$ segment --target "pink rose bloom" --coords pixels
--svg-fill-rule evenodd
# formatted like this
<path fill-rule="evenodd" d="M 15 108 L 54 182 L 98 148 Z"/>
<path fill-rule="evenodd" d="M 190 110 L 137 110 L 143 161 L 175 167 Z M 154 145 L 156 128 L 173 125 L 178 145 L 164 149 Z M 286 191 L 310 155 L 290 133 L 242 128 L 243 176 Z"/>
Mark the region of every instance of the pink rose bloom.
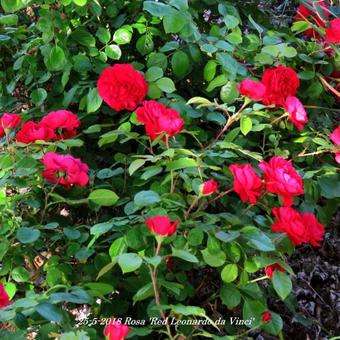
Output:
<path fill-rule="evenodd" d="M 330 22 L 330 28 L 326 28 L 325 31 L 325 36 L 327 41 L 333 43 L 340 43 L 340 18 L 337 18 L 331 21 Z"/>
<path fill-rule="evenodd" d="M 45 167 L 45 169 L 42 173 L 43 177 L 49 182 L 56 183 L 69 187 L 73 185 L 76 186 L 86 186 L 89 180 L 88 171 L 88 166 L 79 159 L 75 158 L 70 155 L 62 155 L 51 152 L 47 152 L 41 160 Z"/>
<path fill-rule="evenodd" d="M 116 320 L 113 320 L 105 327 L 104 332 L 104 336 L 109 340 L 124 340 L 127 335 L 128 335 L 129 331 L 129 327 Z"/>
<path fill-rule="evenodd" d="M 297 97 L 292 96 L 288 96 L 285 102 L 284 108 L 289 114 L 289 118 L 291 121 L 297 128 L 300 132 L 303 128 L 304 124 L 308 122 L 307 112 L 305 110 L 303 105 Z"/>
<path fill-rule="evenodd" d="M 301 177 L 292 165 L 290 161 L 287 161 L 281 157 L 275 157 L 270 158 L 269 162 L 261 161 L 258 167 L 264 172 L 263 177 L 266 183 L 266 190 L 271 193 L 275 193 L 279 195 L 282 199 L 284 206 L 291 206 L 293 203 L 293 197 L 304 193 L 303 182 Z"/>
<path fill-rule="evenodd" d="M 253 205 L 257 203 L 257 198 L 262 195 L 263 189 L 263 184 L 261 178 L 256 174 L 251 165 L 247 164 L 233 164 L 229 166 L 229 167 L 234 177 L 233 189 L 240 197 L 242 202 L 250 201 Z"/>
<path fill-rule="evenodd" d="M 13 129 L 17 127 L 21 122 L 21 119 L 19 115 L 17 114 L 4 113 L 0 119 L 0 138 L 4 136 L 5 132 L 4 129 Z"/>
<path fill-rule="evenodd" d="M 209 195 L 217 191 L 218 189 L 218 185 L 213 178 L 203 183 L 202 188 L 202 194 L 205 195 Z"/>
<path fill-rule="evenodd" d="M 237 88 L 240 94 L 243 96 L 251 98 L 254 101 L 259 101 L 263 99 L 266 92 L 266 88 L 264 84 L 260 82 L 251 80 L 249 79 L 244 79 L 241 83 L 236 85 Z"/>
<path fill-rule="evenodd" d="M 9 297 L 7 293 L 4 288 L 3 284 L 0 281 L 0 308 L 3 308 L 9 305 Z"/>
<path fill-rule="evenodd" d="M 329 137 L 332 142 L 336 145 L 340 145 L 340 124 L 332 133 Z M 340 164 L 340 152 L 337 152 L 335 157 L 336 161 L 336 162 Z"/>

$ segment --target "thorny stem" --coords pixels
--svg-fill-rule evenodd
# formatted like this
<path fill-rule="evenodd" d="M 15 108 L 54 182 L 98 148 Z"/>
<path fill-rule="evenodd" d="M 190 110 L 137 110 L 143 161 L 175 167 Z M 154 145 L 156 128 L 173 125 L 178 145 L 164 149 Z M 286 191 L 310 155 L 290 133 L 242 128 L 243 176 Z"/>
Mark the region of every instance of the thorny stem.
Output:
<path fill-rule="evenodd" d="M 324 86 L 325 87 L 327 88 L 332 92 L 339 98 L 340 98 L 340 92 L 339 92 L 328 83 L 323 76 L 319 75 L 318 76 L 318 77 Z"/>
<path fill-rule="evenodd" d="M 284 114 L 275 119 L 271 122 L 271 125 L 273 125 L 282 119 L 289 116 L 289 114 L 285 112 Z"/>
<path fill-rule="evenodd" d="M 171 186 L 170 193 L 173 193 L 175 189 L 174 180 L 174 171 L 172 170 L 170 170 L 171 182 Z M 165 137 L 167 139 L 165 140 L 167 149 L 170 150 L 169 143 L 169 138 L 167 134 Z M 171 158 L 170 159 L 171 161 Z"/>
<path fill-rule="evenodd" d="M 215 108 L 223 111 L 227 113 L 228 117 L 228 119 L 226 123 L 222 129 L 217 135 L 213 141 L 206 147 L 203 149 L 206 150 L 212 147 L 228 129 L 235 121 L 237 121 L 241 113 L 244 109 L 249 103 L 250 102 L 246 100 L 241 107 L 236 113 L 231 116 L 230 116 L 228 111 L 222 106 L 218 106 Z"/>
<path fill-rule="evenodd" d="M 340 151 L 340 150 L 334 149 L 326 149 L 324 150 L 320 150 L 313 152 L 309 153 L 305 153 L 305 150 L 298 154 L 298 157 L 302 157 L 315 155 L 325 153 L 336 153 Z"/>
<path fill-rule="evenodd" d="M 152 284 L 154 292 L 156 306 L 160 306 L 160 299 L 159 292 L 157 286 L 157 267 L 155 267 L 152 270 L 150 266 Z M 173 340 L 174 339 L 171 333 L 171 330 L 166 318 L 164 311 L 160 308 L 159 311 L 161 316 L 165 321 L 167 332 L 169 339 Z M 161 246 L 161 242 L 157 242 L 157 248 L 156 246 L 155 256 L 158 256 L 160 251 Z"/>
<path fill-rule="evenodd" d="M 263 280 L 270 278 L 266 275 L 252 280 L 250 281 L 247 282 L 249 283 L 253 283 Z"/>
<path fill-rule="evenodd" d="M 188 209 L 185 213 L 185 218 L 186 220 L 189 215 L 194 206 L 196 205 L 201 196 L 199 195 L 200 196 L 196 196 L 195 198 Z"/>
<path fill-rule="evenodd" d="M 224 196 L 228 194 L 234 190 L 232 188 L 228 190 L 221 193 L 212 199 L 206 202 L 202 202 L 198 208 L 195 212 L 194 215 L 195 215 L 205 206 L 207 206 Z"/>

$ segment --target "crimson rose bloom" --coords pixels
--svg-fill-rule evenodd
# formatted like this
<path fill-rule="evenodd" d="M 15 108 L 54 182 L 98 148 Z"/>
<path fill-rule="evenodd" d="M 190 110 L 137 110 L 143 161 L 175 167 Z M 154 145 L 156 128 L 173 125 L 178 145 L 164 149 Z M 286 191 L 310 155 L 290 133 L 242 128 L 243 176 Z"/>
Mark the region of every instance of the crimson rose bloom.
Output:
<path fill-rule="evenodd" d="M 320 242 L 322 241 L 325 231 L 324 226 L 320 223 L 318 221 L 314 215 L 310 213 L 303 213 L 302 216 L 304 223 L 308 226 L 309 230 L 309 243 L 310 243 L 314 246 L 320 246 Z"/>
<path fill-rule="evenodd" d="M 3 308 L 9 305 L 9 297 L 7 293 L 4 288 L 3 284 L 0 281 L 0 308 Z"/>
<path fill-rule="evenodd" d="M 151 139 L 155 139 L 165 132 L 169 137 L 172 137 L 179 133 L 183 129 L 184 122 L 177 111 L 173 109 L 168 108 L 161 103 L 152 100 L 150 101 L 144 101 L 143 106 L 138 108 L 136 111 L 137 116 L 137 120 L 145 125 L 146 133 Z"/>
<path fill-rule="evenodd" d="M 340 125 L 335 129 L 329 137 L 332 142 L 336 145 L 340 145 Z M 340 152 L 337 152 L 335 157 L 336 161 L 336 162 L 340 164 Z"/>
<path fill-rule="evenodd" d="M 325 1 L 321 0 L 316 1 L 315 0 L 306 3 L 313 9 L 309 8 L 303 4 L 299 5 L 297 12 L 294 18 L 297 21 L 304 21 L 307 19 L 313 23 L 314 23 L 319 27 L 325 27 L 325 23 L 321 16 L 318 13 L 318 9 L 315 4 L 317 3 L 322 9 L 323 16 L 327 18 L 330 14 L 328 10 L 329 6 Z M 313 28 L 309 28 L 303 32 L 304 35 L 313 38 L 317 39 L 321 38 L 317 31 Z"/>
<path fill-rule="evenodd" d="M 4 113 L 0 119 L 0 138 L 4 136 L 5 132 L 4 129 L 13 129 L 17 127 L 21 122 L 21 119 L 19 115 L 17 114 Z"/>
<path fill-rule="evenodd" d="M 257 203 L 257 197 L 261 196 L 262 192 L 263 184 L 261 178 L 256 174 L 251 165 L 247 164 L 233 164 L 229 166 L 229 167 L 234 177 L 233 190 L 238 193 L 240 197 L 242 202 L 250 201 L 253 205 Z"/>
<path fill-rule="evenodd" d="M 179 221 L 177 221 L 171 222 L 170 218 L 167 216 L 161 216 L 157 215 L 153 217 L 146 219 L 146 224 L 149 230 L 154 233 L 161 236 L 169 236 L 175 233 L 178 225 Z"/>
<path fill-rule="evenodd" d="M 330 28 L 326 28 L 325 32 L 325 36 L 327 41 L 333 43 L 340 43 L 340 18 L 338 18 L 331 21 L 330 22 Z"/>
<path fill-rule="evenodd" d="M 71 112 L 66 110 L 59 110 L 51 112 L 43 117 L 40 124 L 51 129 L 55 130 L 55 135 L 54 140 L 66 139 L 70 138 L 76 135 L 77 133 L 76 129 L 80 126 L 80 122 L 77 116 Z"/>
<path fill-rule="evenodd" d="M 148 90 L 148 86 L 143 76 L 136 70 L 135 70 L 131 64 L 115 64 L 114 66 L 106 68 L 101 74 L 97 84 L 99 96 L 112 108 L 117 111 L 126 110 L 132 111 L 140 104 L 141 104 L 146 95 Z"/>
<path fill-rule="evenodd" d="M 284 206 L 291 206 L 293 203 L 293 197 L 297 195 L 304 194 L 303 183 L 301 176 L 298 173 L 292 166 L 290 161 L 287 161 L 281 157 L 275 157 L 270 158 L 269 162 L 261 161 L 258 167 L 264 172 L 263 177 L 266 183 L 266 190 L 271 193 L 276 193 L 281 197 Z"/>
<path fill-rule="evenodd" d="M 299 245 L 303 243 L 309 243 L 315 246 L 319 246 L 325 232 L 323 225 L 319 223 L 314 215 L 310 213 L 301 214 L 297 211 L 290 207 L 283 207 L 279 208 L 274 208 L 273 213 L 276 218 L 272 226 L 272 230 L 275 232 L 281 232 L 286 233 L 291 241 L 295 246 Z"/>
<path fill-rule="evenodd" d="M 283 267 L 276 263 L 272 265 L 266 267 L 265 270 L 266 275 L 270 278 L 272 278 L 272 277 L 274 273 L 274 271 L 278 270 L 279 271 L 283 272 L 286 270 Z"/>
<path fill-rule="evenodd" d="M 250 79 L 244 79 L 241 83 L 236 86 L 240 94 L 243 96 L 251 98 L 253 101 L 257 101 L 262 100 L 266 92 L 266 87 L 260 82 L 254 81 Z"/>
<path fill-rule="evenodd" d="M 262 317 L 261 317 L 263 322 L 268 322 L 272 320 L 272 314 L 268 311 L 266 311 L 262 313 Z"/>
<path fill-rule="evenodd" d="M 39 123 L 36 123 L 32 121 L 27 121 L 29 122 L 24 123 L 19 131 L 16 136 L 16 140 L 19 142 L 27 144 L 34 142 L 38 140 L 49 141 L 55 137 L 54 132 L 51 128 L 44 126 Z"/>
<path fill-rule="evenodd" d="M 270 68 L 265 70 L 262 77 L 262 82 L 266 88 L 266 93 L 262 102 L 266 105 L 284 105 L 285 99 L 289 96 L 295 96 L 297 92 L 299 85 L 299 79 L 296 72 L 291 68 L 280 65 L 276 68 Z"/>
<path fill-rule="evenodd" d="M 112 320 L 108 325 L 107 324 L 104 330 L 104 336 L 109 340 L 124 340 L 127 335 L 128 335 L 129 331 L 129 327 L 116 320 Z"/>
<path fill-rule="evenodd" d="M 213 178 L 203 183 L 201 191 L 202 190 L 202 195 L 209 195 L 217 191 L 218 189 L 218 185 Z"/>
<path fill-rule="evenodd" d="M 88 166 L 79 159 L 75 158 L 70 155 L 62 155 L 51 152 L 47 152 L 41 160 L 45 167 L 45 169 L 42 173 L 44 178 L 49 182 L 56 183 L 69 187 L 73 185 L 78 186 L 86 186 L 89 180 L 88 171 Z"/>
<path fill-rule="evenodd" d="M 307 112 L 305 110 L 303 105 L 297 97 L 292 96 L 288 96 L 285 102 L 284 108 L 289 114 L 289 118 L 291 121 L 297 128 L 300 132 L 303 128 L 304 124 L 308 122 Z"/>

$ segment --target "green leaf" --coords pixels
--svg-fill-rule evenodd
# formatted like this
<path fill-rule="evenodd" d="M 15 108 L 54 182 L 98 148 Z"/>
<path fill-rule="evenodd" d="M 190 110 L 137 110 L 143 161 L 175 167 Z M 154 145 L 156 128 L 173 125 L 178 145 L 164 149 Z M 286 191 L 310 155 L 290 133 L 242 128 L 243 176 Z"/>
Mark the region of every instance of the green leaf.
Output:
<path fill-rule="evenodd" d="M 12 270 L 11 275 L 12 279 L 17 282 L 25 282 L 29 280 L 29 273 L 25 268 L 21 267 L 17 267 Z"/>
<path fill-rule="evenodd" d="M 194 315 L 205 317 L 206 315 L 205 310 L 202 308 L 194 306 L 185 306 L 181 304 L 176 304 L 178 305 L 171 305 L 171 309 L 174 314 L 180 314 L 185 316 Z"/>
<path fill-rule="evenodd" d="M 96 279 L 98 280 L 99 278 L 107 273 L 114 267 L 117 262 L 117 260 L 114 261 L 104 266 L 99 272 Z"/>
<path fill-rule="evenodd" d="M 66 59 L 64 50 L 60 47 L 57 45 L 55 45 L 50 51 L 48 58 L 48 65 L 47 63 L 48 68 L 52 71 L 60 71 L 64 69 L 66 63 Z"/>
<path fill-rule="evenodd" d="M 205 80 L 209 82 L 214 79 L 216 73 L 217 63 L 213 60 L 209 60 L 206 64 L 203 70 L 203 75 Z"/>
<path fill-rule="evenodd" d="M 152 66 L 147 70 L 145 74 L 145 78 L 147 82 L 151 82 L 155 81 L 160 78 L 163 77 L 163 72 L 162 68 L 156 66 Z"/>
<path fill-rule="evenodd" d="M 263 251 L 273 251 L 276 249 L 275 248 L 271 240 L 267 235 L 262 232 L 258 230 L 247 230 L 244 234 L 247 239 L 249 240 L 249 244 L 256 249 Z"/>
<path fill-rule="evenodd" d="M 229 81 L 226 85 L 222 86 L 221 90 L 220 91 L 220 96 L 223 102 L 227 104 L 231 104 L 235 102 L 235 100 L 239 97 L 239 93 L 236 87 L 235 82 L 231 81 Z"/>
<path fill-rule="evenodd" d="M 36 229 L 28 227 L 22 227 L 18 229 L 16 235 L 17 239 L 22 243 L 26 244 L 35 242 L 40 236 L 40 231 Z"/>
<path fill-rule="evenodd" d="M 180 258 L 188 262 L 194 263 L 198 263 L 199 262 L 196 256 L 195 256 L 188 251 L 183 249 L 176 249 L 172 247 L 172 256 Z"/>
<path fill-rule="evenodd" d="M 288 296 L 292 289 L 292 283 L 290 277 L 286 273 L 278 271 L 274 271 L 273 278 L 272 276 L 272 281 L 273 287 L 281 299 L 283 300 Z"/>
<path fill-rule="evenodd" d="M 152 15 L 158 17 L 162 17 L 168 14 L 174 13 L 175 11 L 172 7 L 166 4 L 160 2 L 150 1 L 144 1 L 143 4 L 143 9 L 148 12 Z"/>
<path fill-rule="evenodd" d="M 131 41 L 132 37 L 132 31 L 127 28 L 121 28 L 114 32 L 113 41 L 120 45 L 124 44 L 128 44 Z"/>
<path fill-rule="evenodd" d="M 154 293 L 152 284 L 151 282 L 142 287 L 137 291 L 133 297 L 133 304 L 134 304 L 139 301 L 145 300 L 145 299 L 150 297 L 153 296 Z"/>
<path fill-rule="evenodd" d="M 238 274 L 238 268 L 236 264 L 227 264 L 223 269 L 221 273 L 221 277 L 224 282 L 227 283 L 233 282 L 237 278 Z"/>
<path fill-rule="evenodd" d="M 195 160 L 187 157 L 183 157 L 183 158 L 178 159 L 171 162 L 167 163 L 167 170 L 175 170 L 182 169 L 190 167 L 197 167 L 197 164 Z"/>
<path fill-rule="evenodd" d="M 133 161 L 130 165 L 128 169 L 130 176 L 132 176 L 135 171 L 136 171 L 145 164 L 146 160 L 144 159 L 137 159 Z"/>
<path fill-rule="evenodd" d="M 134 198 L 134 204 L 139 207 L 143 207 L 147 206 L 160 202 L 160 198 L 158 194 L 158 193 L 155 192 L 150 190 L 148 191 L 142 191 L 136 194 Z"/>
<path fill-rule="evenodd" d="M 71 35 L 72 39 L 77 43 L 87 47 L 95 47 L 96 40 L 95 40 L 94 36 L 90 33 L 83 27 L 78 27 Z"/>
<path fill-rule="evenodd" d="M 10 301 L 15 295 L 17 290 L 16 288 L 16 285 L 12 282 L 7 282 L 4 284 L 4 288 L 9 297 Z"/>
<path fill-rule="evenodd" d="M 122 270 L 123 274 L 135 271 L 136 270 L 142 265 L 142 259 L 138 254 L 132 253 L 125 253 L 120 255 L 119 254 L 118 263 Z"/>
<path fill-rule="evenodd" d="M 61 310 L 55 306 L 49 303 L 45 302 L 40 304 L 35 307 L 35 311 L 41 315 L 41 316 L 47 320 L 57 322 L 62 322 L 63 320 L 63 315 Z"/>
<path fill-rule="evenodd" d="M 154 48 L 154 43 L 151 35 L 147 34 L 146 34 L 144 35 L 143 35 L 137 40 L 136 45 L 137 51 L 143 56 L 152 52 Z"/>
<path fill-rule="evenodd" d="M 85 331 L 77 331 L 75 332 L 69 332 L 60 334 L 60 340 L 90 340 L 90 338 Z"/>
<path fill-rule="evenodd" d="M 321 190 L 320 191 L 321 195 L 327 199 L 331 199 L 340 197 L 340 184 L 339 177 L 338 173 L 333 175 L 328 175 L 319 177 L 318 182 L 319 185 Z"/>
<path fill-rule="evenodd" d="M 168 33 L 177 33 L 181 31 L 187 22 L 187 21 L 186 17 L 182 14 L 180 12 L 176 11 L 177 12 L 170 13 L 164 16 L 163 20 L 163 24 L 165 32 Z"/>
<path fill-rule="evenodd" d="M 88 198 L 90 201 L 98 205 L 103 206 L 111 206 L 115 204 L 118 200 L 119 198 L 116 194 L 116 193 L 110 190 L 106 189 L 98 189 L 91 192 Z"/>
<path fill-rule="evenodd" d="M 226 75 L 222 74 L 212 80 L 209 84 L 206 90 L 208 92 L 209 92 L 213 91 L 216 87 L 220 87 L 226 84 L 227 80 L 227 79 Z"/>
<path fill-rule="evenodd" d="M 181 51 L 178 51 L 173 54 L 171 61 L 172 68 L 175 75 L 180 78 L 185 76 L 190 70 L 191 69 L 190 60 L 188 56 L 185 52 Z"/>
<path fill-rule="evenodd" d="M 111 44 L 105 47 L 105 54 L 110 58 L 114 60 L 118 60 L 120 59 L 122 54 L 121 50 L 119 46 L 114 44 Z"/>
<path fill-rule="evenodd" d="M 98 92 L 97 88 L 94 88 L 90 89 L 87 95 L 87 112 L 90 113 L 97 111 L 100 107 L 102 103 L 102 98 L 100 98 Z"/>
<path fill-rule="evenodd" d="M 127 249 L 127 247 L 124 236 L 119 238 L 113 241 L 109 249 L 109 254 L 112 259 L 120 255 L 126 251 Z"/>
<path fill-rule="evenodd" d="M 252 127 L 252 121 L 250 117 L 246 116 L 241 116 L 240 125 L 240 129 L 243 135 L 245 135 L 245 136 L 251 131 Z"/>
<path fill-rule="evenodd" d="M 259 325 L 261 321 L 261 316 L 262 314 L 265 310 L 265 306 L 259 301 L 254 301 L 249 299 L 245 299 L 245 302 L 243 306 L 243 319 L 246 320 L 253 320 L 253 322 L 249 325 L 246 327 L 253 328 Z"/>
<path fill-rule="evenodd" d="M 225 253 L 221 250 L 213 254 L 210 252 L 209 252 L 208 248 L 201 251 L 203 256 L 204 261 L 210 266 L 213 267 L 218 267 L 222 266 L 225 262 L 226 261 L 226 257 Z"/>
<path fill-rule="evenodd" d="M 111 34 L 109 29 L 103 27 L 99 27 L 96 33 L 96 35 L 103 44 L 107 44 L 110 40 L 111 38 Z"/>
<path fill-rule="evenodd" d="M 87 4 L 87 0 L 73 0 L 73 1 L 76 5 L 81 6 L 81 7 L 86 5 Z"/>
<path fill-rule="evenodd" d="M 262 327 L 265 331 L 266 332 L 273 335 L 279 335 L 279 334 L 283 327 L 283 322 L 281 317 L 277 313 L 271 312 L 272 318 L 273 319 L 262 326 Z"/>
<path fill-rule="evenodd" d="M 227 309 L 232 309 L 239 305 L 241 301 L 241 295 L 239 291 L 234 284 L 224 284 L 222 288 L 221 287 L 220 296 L 223 304 L 224 304 L 229 308 Z"/>
<path fill-rule="evenodd" d="M 95 225 L 91 227 L 90 232 L 91 235 L 99 236 L 107 232 L 113 228 L 114 224 L 110 222 L 104 222 Z"/>
<path fill-rule="evenodd" d="M 157 86 L 163 91 L 167 93 L 171 93 L 175 91 L 176 90 L 174 82 L 169 78 L 165 77 L 161 78 L 156 81 Z"/>
<path fill-rule="evenodd" d="M 22 0 L 1 0 L 1 5 L 5 12 L 9 12 L 10 13 L 15 12 L 19 10 L 23 7 L 24 7 L 24 4 Z"/>
<path fill-rule="evenodd" d="M 114 290 L 112 285 L 106 283 L 98 282 L 89 282 L 84 285 L 84 287 L 86 287 L 90 289 L 89 294 L 91 294 L 93 296 L 103 296 L 112 293 L 113 291 Z"/>
<path fill-rule="evenodd" d="M 18 16 L 15 14 L 10 14 L 8 15 L 1 15 L 0 18 L 0 25 L 14 26 L 17 25 L 18 21 Z"/>

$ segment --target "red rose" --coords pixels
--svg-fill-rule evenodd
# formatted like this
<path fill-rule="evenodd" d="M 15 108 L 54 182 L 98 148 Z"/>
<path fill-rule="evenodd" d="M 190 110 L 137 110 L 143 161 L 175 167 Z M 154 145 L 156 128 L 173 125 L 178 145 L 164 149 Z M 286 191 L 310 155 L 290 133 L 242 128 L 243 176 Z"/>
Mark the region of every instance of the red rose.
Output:
<path fill-rule="evenodd" d="M 262 196 L 262 190 L 263 184 L 261 178 L 256 174 L 251 165 L 247 164 L 234 164 L 229 166 L 229 170 L 230 169 L 234 177 L 233 190 L 238 193 L 242 201 L 245 202 L 249 201 L 253 204 L 257 204 L 257 197 Z"/>
<path fill-rule="evenodd" d="M 262 321 L 266 323 L 267 322 L 271 321 L 272 319 L 272 314 L 268 311 L 266 311 L 262 313 L 262 318 L 261 316 Z"/>
<path fill-rule="evenodd" d="M 171 222 L 170 218 L 167 216 L 161 216 L 157 215 L 153 217 L 146 219 L 146 224 L 148 228 L 151 232 L 153 232 L 158 235 L 165 236 L 169 236 L 175 233 L 177 228 L 179 221 L 177 221 Z"/>
<path fill-rule="evenodd" d="M 264 85 L 260 82 L 255 81 L 248 79 L 244 79 L 241 83 L 236 86 L 240 94 L 243 96 L 251 98 L 253 101 L 257 101 L 262 100 L 266 92 L 266 89 Z"/>
<path fill-rule="evenodd" d="M 77 133 L 76 129 L 80 126 L 80 122 L 77 116 L 71 112 L 66 110 L 59 110 L 51 112 L 42 118 L 41 125 L 55 130 L 55 140 L 66 139 L 70 138 L 76 135 Z"/>
<path fill-rule="evenodd" d="M 123 324 L 119 321 L 113 320 L 107 325 L 106 326 L 104 330 L 104 336 L 109 340 L 124 340 L 127 335 L 128 335 L 129 331 L 129 327 Z"/>
<path fill-rule="evenodd" d="M 21 122 L 21 119 L 19 115 L 17 114 L 4 113 L 0 119 L 0 138 L 4 136 L 5 132 L 4 129 L 13 129 L 17 127 Z"/>
<path fill-rule="evenodd" d="M 264 161 L 260 162 L 259 167 L 264 173 L 263 177 L 266 183 L 266 190 L 271 193 L 276 193 L 281 197 L 284 206 L 291 206 L 293 203 L 293 197 L 297 195 L 304 194 L 303 183 L 301 176 L 298 173 L 292 166 L 290 161 L 287 161 L 281 157 L 277 157 L 275 156 L 270 159 L 268 163 Z"/>
<path fill-rule="evenodd" d="M 303 243 L 309 243 L 315 246 L 320 246 L 320 242 L 322 239 L 325 231 L 323 225 L 319 223 L 314 215 L 310 213 L 301 214 L 297 211 L 292 208 L 288 207 L 282 207 L 280 208 L 274 208 L 273 213 L 276 218 L 272 226 L 272 230 L 275 232 L 281 232 L 286 233 L 291 241 L 295 246 L 299 245 Z"/>
<path fill-rule="evenodd" d="M 49 182 L 56 183 L 69 187 L 73 185 L 78 186 L 86 186 L 89 180 L 88 171 L 88 166 L 79 159 L 75 158 L 70 155 L 62 155 L 51 152 L 47 152 L 41 160 L 45 167 L 45 169 L 42 173 L 44 178 Z"/>
<path fill-rule="evenodd" d="M 325 23 L 322 17 L 318 13 L 318 8 L 314 5 L 317 3 L 321 8 L 325 8 L 322 11 L 324 17 L 328 18 L 330 14 L 328 10 L 329 6 L 322 0 L 317 1 L 307 2 L 305 3 L 312 8 L 309 8 L 303 4 L 299 5 L 297 12 L 294 18 L 297 21 L 306 21 L 306 19 L 314 23 L 319 27 L 325 27 Z M 317 39 L 321 38 L 318 32 L 313 28 L 309 28 L 303 32 L 304 35 L 313 38 Z"/>
<path fill-rule="evenodd" d="M 174 136 L 182 130 L 184 123 L 179 114 L 176 110 L 168 108 L 162 104 L 156 101 L 144 101 L 143 106 L 138 108 L 136 111 L 137 116 L 137 120 L 145 125 L 146 133 L 151 139 L 156 139 L 160 135 L 165 133 L 170 137 Z"/>
<path fill-rule="evenodd" d="M 292 96 L 288 96 L 285 102 L 284 108 L 289 114 L 289 118 L 292 122 L 297 128 L 300 132 L 303 128 L 304 124 L 308 122 L 307 112 L 305 110 L 303 105 L 297 97 Z"/>
<path fill-rule="evenodd" d="M 310 243 L 314 246 L 320 246 L 320 241 L 322 241 L 325 231 L 324 226 L 320 223 L 318 221 L 314 215 L 310 213 L 305 213 L 301 215 L 306 226 L 308 226 L 309 230 L 309 243 Z"/>
<path fill-rule="evenodd" d="M 330 28 L 326 28 L 325 32 L 325 36 L 327 41 L 333 43 L 340 43 L 340 18 L 333 19 L 335 20 L 330 21 Z"/>
<path fill-rule="evenodd" d="M 217 191 L 218 189 L 218 185 L 213 178 L 203 183 L 201 191 L 202 190 L 202 195 L 209 195 Z"/>
<path fill-rule="evenodd" d="M 49 141 L 54 138 L 54 132 L 51 128 L 44 126 L 39 123 L 36 123 L 32 121 L 27 121 L 29 122 L 24 123 L 19 131 L 16 136 L 16 140 L 19 142 L 27 144 L 34 142 L 38 140 Z"/>
<path fill-rule="evenodd" d="M 272 278 L 274 271 L 278 270 L 279 271 L 283 272 L 286 270 L 283 267 L 276 263 L 272 265 L 266 267 L 265 270 L 266 275 L 270 278 Z"/>
<path fill-rule="evenodd" d="M 4 288 L 3 284 L 0 281 L 0 308 L 3 308 L 9 305 L 9 297 L 7 293 Z"/>
<path fill-rule="evenodd" d="M 266 93 L 262 102 L 266 105 L 284 105 L 285 99 L 289 96 L 295 96 L 297 92 L 299 85 L 299 79 L 296 72 L 291 68 L 280 65 L 276 68 L 270 68 L 265 70 L 262 77 L 262 82 L 266 88 Z"/>
<path fill-rule="evenodd" d="M 106 68 L 101 74 L 97 82 L 99 96 L 112 108 L 117 111 L 126 110 L 132 111 L 140 104 L 141 104 L 146 95 L 148 90 L 148 86 L 143 76 L 136 70 L 135 70 L 131 64 L 115 64 L 114 66 Z"/>

